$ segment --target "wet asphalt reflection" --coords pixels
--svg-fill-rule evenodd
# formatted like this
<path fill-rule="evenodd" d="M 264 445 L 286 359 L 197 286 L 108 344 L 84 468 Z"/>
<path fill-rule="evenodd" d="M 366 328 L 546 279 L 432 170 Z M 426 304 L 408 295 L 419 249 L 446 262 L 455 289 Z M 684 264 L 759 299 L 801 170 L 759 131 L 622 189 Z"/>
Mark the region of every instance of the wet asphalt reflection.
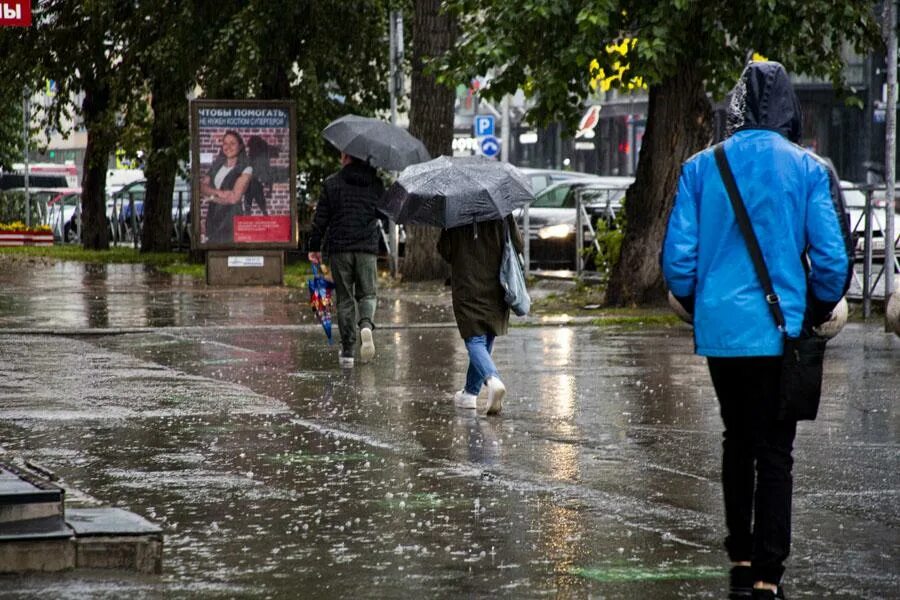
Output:
<path fill-rule="evenodd" d="M 134 334 L 102 336 L 0 335 L 0 445 L 59 472 L 69 483 L 106 503 L 140 513 L 166 528 L 163 576 L 96 571 L 0 578 L 0 597 L 442 597 L 725 598 L 727 566 L 719 478 L 720 420 L 704 361 L 693 355 L 689 331 L 683 328 L 518 327 L 496 343 L 495 355 L 510 392 L 500 417 L 479 418 L 454 409 L 449 397 L 462 386 L 467 356 L 454 328 L 379 329 L 375 363 L 343 371 L 320 331 L 272 328 L 312 322 L 302 295 L 293 290 L 214 290 L 130 267 L 103 267 L 103 284 L 79 265 L 49 265 L 40 285 L 0 269 L 0 327 L 160 327 Z M 830 346 L 826 377 L 827 395 L 818 422 L 801 424 L 796 445 L 794 544 L 786 582 L 791 597 L 894 597 L 899 584 L 898 419 L 900 339 L 885 336 L 877 325 L 852 324 Z M 448 321 L 445 295 L 387 292 L 378 310 L 382 323 Z M 268 327 L 233 331 L 216 328 L 233 320 Z M 210 330 L 165 328 L 207 325 Z"/>

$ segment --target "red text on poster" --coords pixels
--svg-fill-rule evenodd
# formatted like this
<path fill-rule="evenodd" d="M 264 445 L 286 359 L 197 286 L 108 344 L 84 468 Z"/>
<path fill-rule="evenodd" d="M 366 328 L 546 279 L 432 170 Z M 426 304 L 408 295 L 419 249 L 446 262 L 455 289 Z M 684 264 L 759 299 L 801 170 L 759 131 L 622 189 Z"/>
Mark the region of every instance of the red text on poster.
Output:
<path fill-rule="evenodd" d="M 282 243 L 291 241 L 291 215 L 281 216 L 234 216 L 234 242 L 239 243 L 270 242 L 278 242 Z"/>
<path fill-rule="evenodd" d="M 0 27 L 7 27 L 14 26 L 27 27 L 32 25 L 31 0 L 6 0 L 0 2 Z"/>

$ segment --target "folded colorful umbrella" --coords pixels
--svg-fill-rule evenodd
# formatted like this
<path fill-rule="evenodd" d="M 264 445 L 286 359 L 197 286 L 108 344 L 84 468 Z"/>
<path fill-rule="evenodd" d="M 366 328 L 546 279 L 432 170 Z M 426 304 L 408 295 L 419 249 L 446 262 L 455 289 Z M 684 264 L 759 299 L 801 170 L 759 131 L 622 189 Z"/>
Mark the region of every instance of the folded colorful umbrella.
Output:
<path fill-rule="evenodd" d="M 310 304 L 317 318 L 322 325 L 327 337 L 329 345 L 333 343 L 332 334 L 332 323 L 333 295 L 334 283 L 326 279 L 319 271 L 317 265 L 312 264 L 313 277 L 307 281 L 310 295 Z"/>

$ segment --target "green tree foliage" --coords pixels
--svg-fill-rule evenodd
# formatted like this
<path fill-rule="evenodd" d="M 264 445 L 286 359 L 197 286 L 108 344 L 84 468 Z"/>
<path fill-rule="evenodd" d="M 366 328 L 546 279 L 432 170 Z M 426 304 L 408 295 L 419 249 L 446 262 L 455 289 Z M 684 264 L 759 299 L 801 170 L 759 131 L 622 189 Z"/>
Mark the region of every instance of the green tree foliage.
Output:
<path fill-rule="evenodd" d="M 353 2 L 321 2 L 314 0 L 261 0 L 245 3 L 217 33 L 213 47 L 199 81 L 207 98 L 291 99 L 297 104 L 297 141 L 299 170 L 307 172 L 312 186 L 317 187 L 328 173 L 338 168 L 337 153 L 321 138 L 321 130 L 332 120 L 349 112 L 371 116 L 388 106 L 388 0 L 361 0 Z"/>
<path fill-rule="evenodd" d="M 24 148 L 23 139 L 23 119 L 22 106 L 23 100 L 21 90 L 11 86 L 4 86 L 0 91 L 0 169 L 9 171 L 14 163 L 22 161 Z"/>
<path fill-rule="evenodd" d="M 657 258 L 681 163 L 709 143 L 711 112 L 708 96 L 720 97 L 736 80 L 751 50 L 783 63 L 790 72 L 829 76 L 841 87 L 842 51 L 848 44 L 861 53 L 879 43 L 877 24 L 870 1 L 834 2 L 830 0 L 762 0 L 753 2 L 670 0 L 449 0 L 448 5 L 458 14 L 464 32 L 459 44 L 443 65 L 443 77 L 452 81 L 480 74 L 491 74 L 487 95 L 496 98 L 522 87 L 535 103 L 528 117 L 540 125 L 560 119 L 573 131 L 585 98 L 596 92 L 590 83 L 600 68 L 608 76 L 627 66 L 621 77 L 612 81 L 613 88 L 626 89 L 638 79 L 649 88 L 648 118 L 635 184 L 628 194 L 627 216 L 628 226 L 619 261 L 612 274 L 606 301 L 616 305 L 658 301 L 664 294 Z M 624 45 L 626 52 L 610 50 L 611 45 Z"/>
<path fill-rule="evenodd" d="M 143 147 L 146 156 L 144 172 L 147 178 L 141 245 L 141 252 L 164 252 L 170 250 L 173 230 L 172 209 L 174 179 L 182 162 L 186 162 L 189 146 L 188 98 L 195 88 L 221 30 L 239 10 L 240 3 L 227 1 L 212 3 L 201 0 L 143 0 L 136 3 L 136 12 L 126 24 L 129 46 L 123 57 L 134 80 L 133 85 L 141 91 L 136 104 L 128 108 L 127 119 L 132 129 L 144 133 Z"/>
<path fill-rule="evenodd" d="M 143 240 L 147 251 L 165 249 L 171 228 L 171 188 L 177 162 L 188 158 L 187 97 L 196 89 L 207 98 L 290 99 L 296 101 L 298 120 L 298 168 L 309 173 L 315 183 L 337 166 L 336 156 L 319 136 L 322 128 L 332 119 L 349 112 L 372 114 L 387 106 L 387 0 L 324 3 L 313 0 L 224 0 L 213 2 L 202 0 L 45 0 L 34 5 L 32 28 L 8 28 L 0 31 L 0 50 L 5 58 L 0 69 L 6 91 L 42 87 L 47 79 L 56 80 L 58 92 L 41 117 L 41 128 L 59 129 L 71 111 L 89 131 L 84 200 L 85 247 L 107 248 L 103 204 L 106 162 L 117 148 L 133 155 L 141 148 L 147 156 L 148 191 L 146 209 L 150 214 Z"/>
<path fill-rule="evenodd" d="M 109 242 L 106 223 L 104 193 L 107 162 L 116 145 L 122 126 L 119 115 L 133 93 L 122 61 L 117 59 L 128 45 L 121 26 L 132 14 L 132 3 L 125 0 L 95 0 L 80 2 L 69 0 L 47 0 L 34 6 L 32 28 L 10 28 L 0 32 L 0 50 L 6 59 L 0 65 L 0 73 L 5 85 L 17 90 L 42 88 L 47 79 L 56 81 L 57 93 L 38 116 L 44 129 L 61 129 L 63 117 L 68 117 L 73 98 L 79 99 L 75 109 L 89 133 L 85 159 L 82 197 L 83 241 L 86 248 L 106 249 Z"/>

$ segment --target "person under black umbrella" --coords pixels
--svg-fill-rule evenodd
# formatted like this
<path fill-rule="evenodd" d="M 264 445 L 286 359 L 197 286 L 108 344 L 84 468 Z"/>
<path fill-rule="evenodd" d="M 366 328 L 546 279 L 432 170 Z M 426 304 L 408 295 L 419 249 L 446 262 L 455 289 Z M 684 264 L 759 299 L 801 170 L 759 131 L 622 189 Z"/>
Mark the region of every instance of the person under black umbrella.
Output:
<path fill-rule="evenodd" d="M 482 412 L 495 415 L 501 411 L 506 389 L 491 355 L 495 338 L 507 334 L 510 312 L 500 280 L 500 267 L 508 230 L 517 252 L 522 252 L 523 242 L 512 214 L 500 219 L 494 219 L 442 230 L 438 243 L 438 250 L 443 259 L 450 264 L 453 309 L 459 332 L 464 341 L 469 357 L 465 387 L 454 394 L 454 403 L 459 409 L 478 409 L 478 397 L 484 386 L 487 392 L 487 402 Z"/>
<path fill-rule="evenodd" d="M 374 359 L 375 349 L 373 335 L 377 294 L 376 290 L 379 213 L 375 205 L 384 193 L 384 186 L 375 169 L 365 161 L 341 152 L 342 169 L 325 179 L 322 193 L 317 204 L 308 245 L 308 258 L 312 264 L 321 264 L 323 239 L 327 239 L 326 248 L 335 287 L 337 318 L 341 340 L 339 362 L 342 367 L 353 367 L 357 332 L 361 341 L 360 358 L 363 363 Z"/>
<path fill-rule="evenodd" d="M 383 195 L 384 187 L 374 168 L 400 170 L 409 165 L 430 159 L 422 142 L 401 128 L 378 119 L 353 115 L 346 115 L 328 124 L 322 132 L 323 137 L 341 152 L 342 169 L 327 179 L 313 221 L 313 230 L 309 239 L 309 260 L 315 265 L 321 261 L 321 243 L 327 232 L 328 254 L 335 283 L 338 320 L 342 345 L 339 361 L 342 366 L 353 367 L 357 328 L 361 339 L 360 358 L 365 363 L 375 357 L 373 334 L 375 309 L 377 302 L 376 288 L 379 214 L 375 204 Z"/>
<path fill-rule="evenodd" d="M 523 242 L 511 212 L 533 199 L 530 185 L 518 169 L 508 164 L 480 157 L 455 158 L 443 156 L 428 162 L 414 165 L 404 170 L 379 203 L 381 211 L 399 223 L 415 223 L 442 227 L 437 250 L 451 268 L 451 284 L 454 315 L 469 356 L 465 387 L 454 395 L 455 406 L 465 409 L 483 408 L 483 413 L 492 414 L 500 413 L 506 390 L 491 355 L 495 338 L 507 333 L 510 311 L 500 279 L 501 264 L 508 235 L 517 253 L 522 253 Z M 478 407 L 478 398 L 483 388 L 488 392 L 485 407 Z"/>

